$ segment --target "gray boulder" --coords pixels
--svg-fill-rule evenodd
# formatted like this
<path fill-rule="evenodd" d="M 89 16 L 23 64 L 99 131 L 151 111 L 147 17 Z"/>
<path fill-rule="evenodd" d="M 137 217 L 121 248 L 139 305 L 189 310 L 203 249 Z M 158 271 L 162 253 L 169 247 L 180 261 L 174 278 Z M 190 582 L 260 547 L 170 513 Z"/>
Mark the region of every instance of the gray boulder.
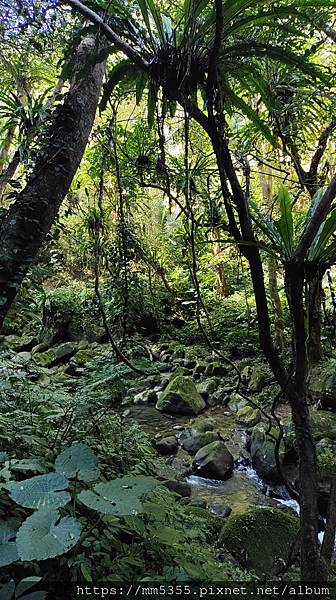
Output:
<path fill-rule="evenodd" d="M 201 477 L 212 478 L 222 480 L 226 480 L 232 475 L 233 467 L 233 457 L 223 441 L 214 441 L 200 449 L 194 458 L 192 465 L 194 472 Z"/>

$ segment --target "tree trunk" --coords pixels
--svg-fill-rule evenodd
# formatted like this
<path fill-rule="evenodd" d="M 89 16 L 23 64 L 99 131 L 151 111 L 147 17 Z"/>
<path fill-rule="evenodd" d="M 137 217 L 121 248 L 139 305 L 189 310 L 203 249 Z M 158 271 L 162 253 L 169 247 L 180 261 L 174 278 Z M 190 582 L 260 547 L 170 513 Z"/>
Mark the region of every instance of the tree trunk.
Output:
<path fill-rule="evenodd" d="M 90 36 L 83 40 L 78 48 L 74 63 L 74 69 L 69 91 L 63 105 L 56 110 L 46 144 L 41 150 L 34 169 L 25 188 L 11 206 L 1 224 L 0 233 L 0 326 L 1 326 L 28 269 L 33 262 L 42 244 L 54 221 L 62 202 L 70 187 L 73 178 L 82 159 L 94 120 L 99 99 L 104 69 L 99 57 L 101 46 L 96 44 L 94 38 Z"/>
<path fill-rule="evenodd" d="M 262 263 L 255 239 L 246 198 L 238 180 L 224 136 L 213 127 L 210 132 L 219 171 L 223 196 L 230 225 L 233 234 L 239 245 L 239 241 L 250 242 L 249 246 L 242 244 L 240 249 L 249 262 L 256 304 L 260 345 L 278 382 L 291 405 L 299 458 L 299 465 L 301 542 L 300 555 L 301 576 L 303 581 L 322 581 L 325 575 L 319 555 L 318 536 L 318 508 L 317 465 L 315 444 L 310 431 L 309 416 L 306 394 L 306 385 L 308 364 L 306 346 L 305 314 L 303 300 L 303 269 L 294 265 L 287 265 L 285 281 L 290 297 L 295 344 L 295 378 L 290 377 L 285 368 L 273 343 L 269 315 Z M 228 178 L 239 217 L 240 233 L 228 197 L 226 180 Z"/>
<path fill-rule="evenodd" d="M 280 350 L 282 350 L 284 341 L 284 323 L 283 312 L 277 282 L 277 260 L 270 255 L 267 260 L 268 268 L 268 284 L 274 317 L 274 327 L 276 347 Z M 272 203 L 273 179 L 271 170 L 268 167 L 259 165 L 258 170 L 260 183 L 263 196 L 267 209 L 271 212 L 272 208 Z"/>
<path fill-rule="evenodd" d="M 300 522 L 301 526 L 300 530 L 301 540 L 300 552 L 301 576 L 304 581 L 322 581 L 325 575 L 323 565 L 319 555 L 318 530 L 319 513 L 318 508 L 318 472 L 315 442 L 311 433 L 306 385 L 308 372 L 307 337 L 304 298 L 304 265 L 293 261 L 288 261 L 285 268 L 285 282 L 288 295 L 294 334 L 294 365 L 295 369 L 293 381 L 293 385 L 288 389 L 287 394 L 291 405 L 299 462 Z"/>
<path fill-rule="evenodd" d="M 277 282 L 277 261 L 274 257 L 270 256 L 268 259 L 268 282 L 270 295 L 274 316 L 274 327 L 275 339 L 276 345 L 279 350 L 283 350 L 284 340 L 284 323 L 283 312 Z"/>
<path fill-rule="evenodd" d="M 328 512 L 326 526 L 322 545 L 321 554 L 322 557 L 325 561 L 327 566 L 330 566 L 333 556 L 335 543 L 336 523 L 336 480 L 334 477 L 331 482 L 330 491 L 330 495 Z"/>
<path fill-rule="evenodd" d="M 321 338 L 321 306 L 322 284 L 322 275 L 318 272 L 315 277 L 311 278 L 308 283 L 308 296 L 307 300 L 308 304 L 308 355 L 310 364 L 317 364 L 322 358 L 323 352 Z"/>

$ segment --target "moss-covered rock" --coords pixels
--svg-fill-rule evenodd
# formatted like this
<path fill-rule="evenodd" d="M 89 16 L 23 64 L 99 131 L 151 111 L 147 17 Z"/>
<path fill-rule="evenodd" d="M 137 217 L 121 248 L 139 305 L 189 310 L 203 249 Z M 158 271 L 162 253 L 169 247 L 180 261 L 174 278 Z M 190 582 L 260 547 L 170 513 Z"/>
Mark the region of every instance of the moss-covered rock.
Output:
<path fill-rule="evenodd" d="M 299 518 L 275 508 L 255 508 L 236 516 L 231 516 L 224 525 L 221 532 L 220 540 L 244 568 L 255 571 L 259 577 L 278 575 L 282 571 L 290 556 L 291 549 L 296 537 L 299 527 Z"/>
<path fill-rule="evenodd" d="M 248 386 L 250 390 L 256 392 L 260 392 L 266 384 L 267 380 L 267 376 L 268 374 L 265 366 L 260 364 L 256 364 L 253 368 L 251 378 L 249 382 L 249 386 Z"/>
<path fill-rule="evenodd" d="M 202 397 L 203 397 L 206 401 L 210 394 L 211 394 L 217 389 L 220 382 L 219 378 L 214 377 L 212 378 L 206 379 L 197 385 L 197 388 Z"/>
<path fill-rule="evenodd" d="M 195 456 L 192 465 L 194 472 L 199 476 L 208 478 L 212 478 L 220 480 L 226 480 L 232 475 L 233 465 L 233 457 L 223 441 L 214 441 L 200 449 Z"/>
<path fill-rule="evenodd" d="M 209 363 L 206 368 L 205 373 L 206 376 L 213 376 L 222 377 L 226 375 L 228 370 L 226 365 L 219 361 L 215 361 L 210 363 Z"/>
<path fill-rule="evenodd" d="M 268 426 L 264 423 L 260 423 L 253 428 L 251 437 L 250 450 L 253 466 L 256 470 L 259 476 L 271 481 L 279 481 L 280 477 L 277 467 L 275 455 L 276 438 L 279 434 L 275 429 L 268 433 Z M 282 461 L 283 451 L 283 444 L 280 448 L 279 457 Z"/>
<path fill-rule="evenodd" d="M 178 376 L 169 382 L 168 386 L 160 393 L 156 407 L 160 411 L 174 414 L 195 415 L 201 412 L 206 407 L 205 402 L 197 390 L 192 377 Z"/>
<path fill-rule="evenodd" d="M 44 352 L 39 352 L 34 354 L 33 357 L 34 362 L 39 366 L 46 367 L 50 367 L 58 364 L 64 362 L 69 359 L 74 355 L 78 347 L 77 343 L 71 342 L 66 342 L 58 346 L 49 349 Z"/>
<path fill-rule="evenodd" d="M 201 432 L 192 429 L 188 429 L 180 436 L 179 440 L 183 448 L 184 449 L 191 454 L 194 454 L 203 447 L 214 441 L 218 441 L 219 439 L 218 434 L 213 431 Z"/>
<path fill-rule="evenodd" d="M 227 406 L 231 412 L 235 414 L 236 413 L 247 405 L 247 401 L 238 393 L 234 392 L 234 393 L 230 394 L 230 398 L 227 404 Z"/>
<path fill-rule="evenodd" d="M 94 353 L 93 349 L 89 348 L 84 348 L 86 349 L 81 349 L 78 351 L 76 353 L 71 359 L 71 363 L 77 366 L 82 367 L 92 360 Z"/>
<path fill-rule="evenodd" d="M 314 439 L 319 440 L 326 438 L 336 440 L 336 413 L 325 411 L 311 410 L 310 415 L 310 420 Z"/>
<path fill-rule="evenodd" d="M 255 409 L 250 406 L 245 406 L 238 411 L 236 415 L 236 419 L 238 423 L 246 427 L 253 427 L 259 423 L 261 419 L 261 414 L 259 409 Z"/>
<path fill-rule="evenodd" d="M 171 381 L 177 377 L 182 376 L 188 376 L 189 372 L 187 368 L 186 367 L 178 366 L 173 372 L 169 379 Z"/>

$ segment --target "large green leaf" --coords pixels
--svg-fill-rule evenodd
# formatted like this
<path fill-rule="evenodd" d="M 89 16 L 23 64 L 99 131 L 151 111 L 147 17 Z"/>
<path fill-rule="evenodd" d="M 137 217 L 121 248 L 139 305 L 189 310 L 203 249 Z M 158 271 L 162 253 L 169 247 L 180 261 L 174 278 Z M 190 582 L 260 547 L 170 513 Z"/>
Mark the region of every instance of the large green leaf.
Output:
<path fill-rule="evenodd" d="M 278 197 L 280 208 L 280 219 L 275 222 L 275 225 L 280 234 L 286 252 L 286 256 L 290 257 L 293 251 L 294 235 L 293 215 L 292 212 L 291 199 L 287 190 L 284 186 L 281 186 L 278 193 Z"/>
<path fill-rule="evenodd" d="M 50 507 L 55 508 L 66 505 L 70 501 L 71 497 L 69 493 L 63 490 L 68 488 L 69 482 L 64 476 L 57 473 L 50 473 L 45 475 L 40 475 L 18 482 L 9 482 L 5 486 L 9 492 L 11 498 L 19 505 L 29 508 L 35 508 Z"/>
<path fill-rule="evenodd" d="M 143 508 L 140 499 L 159 485 L 158 481 L 151 477 L 124 477 L 113 480 L 104 484 L 98 484 L 94 487 L 94 491 L 83 491 L 79 494 L 78 498 L 84 505 L 101 513 L 119 516 L 123 516 L 135 514 L 141 512 Z"/>
<path fill-rule="evenodd" d="M 68 478 L 77 478 L 82 481 L 88 482 L 96 480 L 99 476 L 100 473 L 98 467 L 97 469 L 98 460 L 91 449 L 85 444 L 81 443 L 77 443 L 66 449 L 56 458 L 55 465 L 55 470 L 62 475 Z"/>
<path fill-rule="evenodd" d="M 14 524 L 10 521 L 2 521 L 0 524 L 0 567 L 8 565 L 18 560 L 18 556 L 15 538 L 17 530 Z"/>
<path fill-rule="evenodd" d="M 250 205 L 253 210 L 252 217 L 254 221 L 261 230 L 264 233 L 271 243 L 273 248 L 276 252 L 283 253 L 284 247 L 282 238 L 278 230 L 273 222 L 262 212 L 254 201 L 250 200 Z"/>
<path fill-rule="evenodd" d="M 309 259 L 314 260 L 319 259 L 322 254 L 325 250 L 331 236 L 335 233 L 336 229 L 336 209 L 333 209 L 325 221 L 320 228 L 320 229 L 309 252 Z"/>
<path fill-rule="evenodd" d="M 61 518 L 57 510 L 47 509 L 40 509 L 27 518 L 21 526 L 17 534 L 16 540 L 18 553 L 21 560 L 25 561 L 40 560 L 44 560 L 58 556 L 69 551 L 77 542 L 80 536 L 81 529 L 81 525 L 75 518 L 69 517 Z"/>
<path fill-rule="evenodd" d="M 263 120 L 259 116 L 255 110 L 248 104 L 245 101 L 242 97 L 235 94 L 233 90 L 227 85 L 223 85 L 223 89 L 226 97 L 231 101 L 232 105 L 242 112 L 249 120 L 255 124 L 257 128 L 261 131 L 266 139 L 275 147 L 276 140 L 271 131 Z"/>
<path fill-rule="evenodd" d="M 136 78 L 140 72 L 139 68 L 128 59 L 121 60 L 110 72 L 107 81 L 104 86 L 102 97 L 99 108 L 101 113 L 106 110 L 107 104 L 115 88 L 123 79 L 127 79 L 133 82 Z"/>
<path fill-rule="evenodd" d="M 32 458 L 17 460 L 15 459 L 10 461 L 10 470 L 17 471 L 30 471 L 38 473 L 46 473 L 48 469 L 47 468 L 42 458 L 36 458 L 32 457 Z"/>

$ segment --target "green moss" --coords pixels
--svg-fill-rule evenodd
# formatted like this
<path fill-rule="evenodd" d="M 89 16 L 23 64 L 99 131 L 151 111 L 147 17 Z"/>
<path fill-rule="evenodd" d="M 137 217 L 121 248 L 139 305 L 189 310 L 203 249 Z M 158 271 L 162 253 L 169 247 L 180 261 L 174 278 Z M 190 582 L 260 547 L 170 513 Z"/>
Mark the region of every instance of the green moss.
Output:
<path fill-rule="evenodd" d="M 166 389 L 160 393 L 156 407 L 158 410 L 174 414 L 196 415 L 205 408 L 205 402 L 197 390 L 193 380 L 191 377 L 178 376 L 171 380 Z"/>
<path fill-rule="evenodd" d="M 220 539 L 233 556 L 238 560 L 243 567 L 255 571 L 259 577 L 276 575 L 281 571 L 289 558 L 290 552 L 299 528 L 299 518 L 275 508 L 255 508 L 236 516 L 231 516 L 222 528 Z"/>
<path fill-rule="evenodd" d="M 246 406 L 237 411 L 236 418 L 238 422 L 247 427 L 252 427 L 256 425 L 261 419 L 261 414 L 259 409 L 255 409 L 250 406 Z"/>

